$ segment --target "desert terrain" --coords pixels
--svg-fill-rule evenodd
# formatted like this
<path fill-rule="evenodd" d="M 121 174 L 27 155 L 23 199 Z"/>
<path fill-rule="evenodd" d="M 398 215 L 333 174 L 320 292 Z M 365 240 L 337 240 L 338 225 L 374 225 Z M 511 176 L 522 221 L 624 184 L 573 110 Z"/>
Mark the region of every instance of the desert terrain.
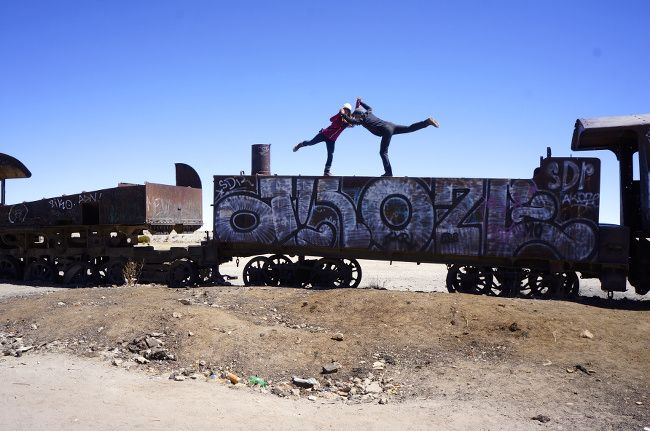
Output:
<path fill-rule="evenodd" d="M 456 429 L 460 430 L 583 429 L 642 430 L 650 425 L 650 300 L 627 292 L 608 302 L 594 281 L 582 280 L 581 297 L 575 301 L 551 301 L 490 297 L 445 293 L 445 266 L 361 261 L 365 279 L 357 289 L 322 290 L 241 286 L 240 278 L 225 286 L 173 289 L 156 285 L 70 289 L 42 286 L 0 285 L 0 339 L 5 356 L 0 356 L 0 429 L 196 429 L 349 429 L 360 426 L 370 429 Z M 241 277 L 244 259 L 237 268 L 234 261 L 222 266 L 222 273 Z M 252 376 L 263 379 L 255 385 Z"/>

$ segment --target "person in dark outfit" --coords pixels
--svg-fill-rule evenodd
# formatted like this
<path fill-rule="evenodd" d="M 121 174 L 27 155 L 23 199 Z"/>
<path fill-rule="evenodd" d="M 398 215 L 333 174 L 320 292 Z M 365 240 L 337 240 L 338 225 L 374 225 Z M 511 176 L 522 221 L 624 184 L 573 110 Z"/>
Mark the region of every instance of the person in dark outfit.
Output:
<path fill-rule="evenodd" d="M 354 125 L 361 125 L 373 134 L 377 136 L 381 137 L 380 151 L 379 153 L 384 167 L 385 173 L 381 176 L 392 176 L 392 170 L 388 156 L 388 150 L 392 136 L 396 134 L 410 133 L 430 126 L 439 127 L 439 123 L 434 119 L 430 117 L 426 120 L 414 123 L 409 126 L 398 125 L 391 122 L 385 121 L 375 116 L 371 107 L 365 103 L 359 98 L 357 98 L 356 109 L 351 117 L 344 115 L 344 119 Z"/>
<path fill-rule="evenodd" d="M 321 142 L 325 142 L 327 149 L 327 158 L 323 176 L 331 176 L 330 170 L 332 165 L 333 155 L 335 148 L 335 141 L 345 128 L 350 127 L 351 125 L 348 120 L 352 111 L 352 107 L 349 103 L 345 103 L 338 113 L 330 118 L 331 124 L 326 129 L 321 129 L 315 137 L 309 141 L 303 141 L 297 144 L 293 148 L 293 152 L 297 151 L 301 148 L 307 146 L 311 146 Z"/>

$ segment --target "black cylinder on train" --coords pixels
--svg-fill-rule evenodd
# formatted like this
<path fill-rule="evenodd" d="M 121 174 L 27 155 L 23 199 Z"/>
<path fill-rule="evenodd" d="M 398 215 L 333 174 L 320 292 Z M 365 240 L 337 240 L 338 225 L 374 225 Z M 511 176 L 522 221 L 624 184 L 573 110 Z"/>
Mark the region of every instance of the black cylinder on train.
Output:
<path fill-rule="evenodd" d="M 271 175 L 270 164 L 270 144 L 252 144 L 251 167 L 251 175 Z"/>

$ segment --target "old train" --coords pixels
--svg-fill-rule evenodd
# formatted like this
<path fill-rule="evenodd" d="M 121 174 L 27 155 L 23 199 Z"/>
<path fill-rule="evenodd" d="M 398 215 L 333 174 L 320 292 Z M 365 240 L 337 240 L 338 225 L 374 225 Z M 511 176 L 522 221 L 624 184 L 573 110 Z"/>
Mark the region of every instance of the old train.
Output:
<path fill-rule="evenodd" d="M 598 278 L 606 292 L 625 291 L 627 280 L 640 295 L 650 291 L 650 242 L 650 115 L 578 119 L 571 144 L 572 151 L 611 150 L 619 161 L 621 225 L 600 224 L 600 160 L 592 157 L 553 157 L 549 150 L 529 179 L 475 178 L 329 177 L 271 175 L 269 146 L 254 145 L 252 175 L 214 175 L 212 235 L 197 245 L 161 250 L 136 245 L 136 235 L 144 230 L 194 229 L 201 224 L 199 176 L 187 165 L 177 164 L 177 185 L 134 185 L 10 206 L 4 205 L 4 179 L 30 176 L 25 166 L 6 155 L 0 162 L 3 198 L 0 208 L 0 276 L 35 281 L 75 283 L 92 280 L 113 283 L 123 282 L 121 271 L 128 260 L 143 262 L 142 281 L 166 281 L 171 285 L 182 286 L 220 282 L 219 265 L 234 258 L 252 257 L 242 271 L 245 285 L 290 285 L 326 288 L 358 286 L 363 272 L 357 259 L 443 263 L 448 265 L 447 288 L 453 292 L 549 298 L 577 295 L 580 275 L 584 278 Z M 638 153 L 638 181 L 634 176 L 634 154 Z"/>

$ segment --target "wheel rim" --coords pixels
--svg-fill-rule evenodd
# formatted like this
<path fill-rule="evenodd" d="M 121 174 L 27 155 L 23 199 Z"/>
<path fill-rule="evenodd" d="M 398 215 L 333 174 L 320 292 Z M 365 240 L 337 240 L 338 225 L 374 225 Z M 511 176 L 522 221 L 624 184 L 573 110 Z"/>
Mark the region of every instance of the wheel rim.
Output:
<path fill-rule="evenodd" d="M 358 261 L 354 259 L 340 259 L 341 269 L 345 282 L 343 287 L 354 288 L 358 287 L 361 281 L 362 275 L 362 270 L 360 265 Z"/>
<path fill-rule="evenodd" d="M 192 261 L 184 259 L 179 259 L 172 263 L 169 274 L 169 287 L 185 287 L 193 285 L 196 281 L 198 273 L 196 266 Z"/>
<path fill-rule="evenodd" d="M 87 263 L 81 262 L 73 265 L 65 271 L 64 278 L 64 284 L 68 286 L 72 286 L 77 287 L 84 286 L 89 284 L 93 276 L 91 268 Z"/>
<path fill-rule="evenodd" d="M 45 283 L 49 283 L 53 282 L 55 275 L 55 270 L 54 265 L 50 261 L 41 258 L 37 260 L 30 263 L 27 268 L 25 273 L 25 277 L 26 281 L 35 282 Z"/>
<path fill-rule="evenodd" d="M 339 260 L 323 258 L 316 262 L 312 270 L 311 283 L 312 287 L 317 288 L 323 288 L 325 289 L 330 288 L 347 287 L 346 278 L 344 272 L 342 269 L 342 264 Z"/>
<path fill-rule="evenodd" d="M 0 258 L 0 279 L 9 280 L 15 280 L 19 278 L 20 274 L 20 269 L 18 261 L 14 258 L 10 256 Z"/>
<path fill-rule="evenodd" d="M 262 286 L 271 285 L 273 276 L 272 262 L 264 256 L 257 256 L 249 261 L 244 268 L 243 273 L 243 281 L 246 286 L 251 286 L 255 285 Z"/>
<path fill-rule="evenodd" d="M 275 286 L 292 286 L 295 281 L 295 275 L 294 273 L 295 269 L 294 264 L 288 256 L 277 254 L 270 257 L 271 266 L 270 283 Z"/>
<path fill-rule="evenodd" d="M 483 294 L 490 290 L 493 284 L 493 276 L 491 268 L 483 267 L 467 266 L 453 265 L 448 269 L 447 280 L 447 288 L 450 293 L 454 292 L 474 294 Z"/>

